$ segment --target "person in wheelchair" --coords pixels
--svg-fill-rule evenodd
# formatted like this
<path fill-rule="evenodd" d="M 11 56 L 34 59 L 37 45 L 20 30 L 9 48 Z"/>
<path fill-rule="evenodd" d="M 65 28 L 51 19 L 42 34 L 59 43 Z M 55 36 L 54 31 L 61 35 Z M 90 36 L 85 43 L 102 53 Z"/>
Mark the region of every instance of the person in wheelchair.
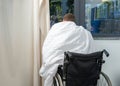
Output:
<path fill-rule="evenodd" d="M 53 78 L 55 75 L 57 71 L 59 65 L 63 65 L 64 59 L 64 52 L 67 51 L 86 54 L 89 53 L 91 53 L 95 51 L 94 45 L 94 41 L 92 36 L 90 32 L 86 30 L 83 26 L 79 26 L 75 24 L 75 18 L 73 14 L 69 13 L 63 17 L 63 21 L 55 24 L 52 26 L 44 42 L 42 50 L 42 54 L 43 58 L 42 60 L 42 64 L 41 68 L 39 72 L 40 76 L 44 79 L 44 86 L 53 86 Z"/>

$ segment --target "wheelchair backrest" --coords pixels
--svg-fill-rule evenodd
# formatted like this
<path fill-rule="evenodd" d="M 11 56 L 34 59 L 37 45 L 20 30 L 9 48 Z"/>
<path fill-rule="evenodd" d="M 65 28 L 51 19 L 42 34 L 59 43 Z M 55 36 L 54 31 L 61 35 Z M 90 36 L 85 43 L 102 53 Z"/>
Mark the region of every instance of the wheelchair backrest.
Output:
<path fill-rule="evenodd" d="M 103 59 L 103 52 L 107 53 L 105 54 L 108 55 L 108 53 L 104 50 L 102 51 L 100 51 L 88 54 L 84 54 L 71 52 L 68 51 L 64 53 L 65 58 L 64 60 L 63 73 L 63 77 L 66 78 L 66 86 L 96 86 L 97 82 L 97 81 L 99 78 L 100 73 L 101 71 L 102 63 L 104 62 Z"/>

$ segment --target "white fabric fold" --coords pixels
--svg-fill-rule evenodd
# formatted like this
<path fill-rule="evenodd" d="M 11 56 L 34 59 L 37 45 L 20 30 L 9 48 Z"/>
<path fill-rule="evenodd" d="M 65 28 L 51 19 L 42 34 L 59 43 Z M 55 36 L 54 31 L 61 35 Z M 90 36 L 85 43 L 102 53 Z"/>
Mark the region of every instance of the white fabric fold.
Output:
<path fill-rule="evenodd" d="M 44 86 L 52 86 L 53 81 L 53 77 L 54 77 L 57 71 L 58 66 L 63 64 L 64 57 L 64 53 L 65 51 L 69 51 L 79 53 L 89 53 L 94 52 L 94 46 L 93 39 L 90 32 L 85 29 L 81 26 L 77 26 L 74 22 L 68 21 L 63 21 L 65 22 L 61 22 L 53 25 L 46 38 L 44 42 L 42 53 L 43 57 L 43 63 L 41 68 L 39 72 L 40 75 L 44 78 L 45 82 L 44 81 Z"/>

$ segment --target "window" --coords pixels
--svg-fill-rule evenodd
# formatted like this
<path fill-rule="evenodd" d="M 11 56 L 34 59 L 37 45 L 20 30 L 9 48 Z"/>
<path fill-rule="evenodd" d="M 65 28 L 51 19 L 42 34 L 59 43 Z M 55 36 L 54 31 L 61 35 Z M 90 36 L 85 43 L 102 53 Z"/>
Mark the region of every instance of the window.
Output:
<path fill-rule="evenodd" d="M 74 0 L 50 0 L 50 20 L 51 20 L 50 24 L 51 26 L 55 23 L 61 21 L 62 21 L 63 16 L 67 13 L 73 13 L 74 9 L 74 8 L 73 4 Z"/>
<path fill-rule="evenodd" d="M 74 14 L 76 19 L 76 24 L 84 26 L 84 27 L 92 33 L 94 37 L 120 37 L 120 0 L 50 0 L 50 15 L 51 25 L 62 20 L 63 15 L 69 12 Z"/>
<path fill-rule="evenodd" d="M 116 36 L 120 36 L 120 0 L 86 0 L 85 3 L 85 24 L 87 29 L 90 30 L 93 35 L 104 36 L 114 36 L 112 37 Z"/>

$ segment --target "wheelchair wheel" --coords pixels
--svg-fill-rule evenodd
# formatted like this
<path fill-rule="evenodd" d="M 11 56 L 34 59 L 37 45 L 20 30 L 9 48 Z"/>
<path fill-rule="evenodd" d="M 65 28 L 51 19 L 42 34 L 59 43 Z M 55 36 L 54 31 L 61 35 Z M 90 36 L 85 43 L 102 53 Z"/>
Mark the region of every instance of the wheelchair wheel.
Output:
<path fill-rule="evenodd" d="M 112 86 L 112 84 L 109 77 L 104 73 L 102 72 L 101 71 L 100 78 L 98 81 L 97 86 Z"/>
<path fill-rule="evenodd" d="M 55 77 L 54 78 L 54 83 L 53 81 L 54 85 L 52 86 L 64 86 L 62 80 L 61 76 L 57 73 Z"/>

